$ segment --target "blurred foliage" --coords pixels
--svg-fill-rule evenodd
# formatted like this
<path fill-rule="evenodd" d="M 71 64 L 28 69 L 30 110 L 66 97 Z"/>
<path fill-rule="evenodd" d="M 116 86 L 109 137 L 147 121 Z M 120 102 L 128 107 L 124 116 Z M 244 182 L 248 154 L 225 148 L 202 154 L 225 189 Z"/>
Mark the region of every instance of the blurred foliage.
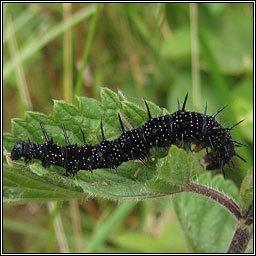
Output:
<path fill-rule="evenodd" d="M 66 89 L 63 85 L 66 81 L 71 81 L 68 96 L 76 100 L 74 93 L 77 83 L 79 68 L 84 59 L 85 48 L 88 53 L 80 95 L 99 99 L 101 85 L 116 90 L 121 90 L 133 102 L 143 105 L 142 97 L 172 112 L 176 110 L 177 97 L 183 99 L 186 93 L 189 93 L 188 110 L 202 112 L 207 100 L 208 113 L 212 113 L 225 104 L 230 105 L 221 115 L 224 124 L 228 126 L 242 119 L 246 120 L 233 131 L 233 137 L 249 146 L 237 150 L 247 160 L 248 164 L 234 162 L 238 169 L 227 173 L 227 178 L 233 179 L 239 187 L 253 161 L 253 3 L 200 3 L 196 5 L 197 11 L 196 15 L 191 15 L 191 3 L 116 3 L 94 4 L 80 3 L 68 4 L 50 3 L 4 3 L 3 54 L 3 131 L 11 132 L 11 118 L 24 116 L 24 110 L 32 110 L 48 114 L 52 113 L 53 99 L 68 101 Z M 139 203 L 130 211 L 129 215 L 112 230 L 106 242 L 102 241 L 96 252 L 187 252 L 192 248 L 186 248 L 168 198 L 162 198 L 158 200 L 149 200 Z M 62 252 L 60 240 L 51 240 L 50 237 L 58 237 L 51 225 L 54 221 L 54 213 L 47 211 L 49 205 L 30 204 L 23 206 L 13 206 L 4 209 L 4 252 Z M 88 241 L 95 230 L 99 229 L 116 206 L 114 202 L 91 199 L 86 202 L 81 202 L 79 209 L 81 230 L 76 231 L 76 226 L 70 218 L 70 206 L 66 202 L 56 208 L 62 220 L 64 232 L 70 251 L 79 252 L 79 237 L 84 241 Z M 198 37 L 199 55 L 200 86 L 198 90 L 193 81 L 191 51 L 193 45 L 191 23 L 194 18 L 198 23 Z M 95 17 L 96 9 L 100 8 L 99 15 Z M 91 26 L 94 17 L 96 23 L 95 27 Z M 71 40 L 63 40 L 66 35 Z M 91 45 L 87 38 L 92 37 Z"/>

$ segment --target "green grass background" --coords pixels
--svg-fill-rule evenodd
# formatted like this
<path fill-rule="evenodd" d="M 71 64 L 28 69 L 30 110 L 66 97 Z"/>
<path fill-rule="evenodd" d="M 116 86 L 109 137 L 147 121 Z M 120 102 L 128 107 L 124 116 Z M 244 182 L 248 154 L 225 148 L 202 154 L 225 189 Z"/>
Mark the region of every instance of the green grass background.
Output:
<path fill-rule="evenodd" d="M 186 3 L 126 3 L 87 4 L 83 3 L 70 4 L 30 3 L 4 3 L 3 51 L 3 60 L 3 128 L 4 132 L 11 132 L 11 118 L 24 116 L 24 111 L 31 110 L 48 114 L 52 113 L 53 99 L 62 99 L 72 103 L 76 94 L 99 99 L 100 87 L 105 86 L 115 91 L 121 90 L 128 99 L 142 106 L 144 98 L 166 108 L 171 112 L 177 110 L 177 96 L 182 101 L 188 91 L 188 110 L 203 112 L 206 101 L 209 115 L 225 104 L 230 105 L 220 116 L 224 125 L 229 126 L 242 119 L 246 120 L 232 131 L 235 138 L 249 146 L 237 150 L 247 160 L 248 164 L 235 161 L 238 170 L 227 173 L 227 178 L 232 179 L 238 187 L 253 161 L 253 3 L 201 3 L 193 5 Z M 136 203 L 130 202 L 121 204 L 105 200 L 90 199 L 80 202 L 73 200 L 64 203 L 30 204 L 4 208 L 4 227 L 3 238 L 4 252 L 32 252 L 177 252 L 188 252 L 180 226 L 172 209 L 170 197 Z"/>

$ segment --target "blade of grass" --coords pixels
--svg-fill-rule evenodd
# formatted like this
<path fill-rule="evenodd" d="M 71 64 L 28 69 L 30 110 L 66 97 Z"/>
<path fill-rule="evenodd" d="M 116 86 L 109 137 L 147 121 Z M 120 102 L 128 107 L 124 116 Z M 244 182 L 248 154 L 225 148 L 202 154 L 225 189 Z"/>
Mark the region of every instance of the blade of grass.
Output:
<path fill-rule="evenodd" d="M 5 216 L 3 220 L 3 229 L 10 232 L 13 232 L 19 235 L 24 236 L 33 236 L 34 238 L 37 237 L 41 239 L 44 237 L 47 237 L 48 233 L 46 229 L 34 223 L 30 225 L 28 225 L 28 222 L 23 221 L 12 218 Z"/>
<path fill-rule="evenodd" d="M 14 20 L 13 19 L 14 34 L 15 34 L 21 29 L 28 23 L 38 14 L 39 8 L 38 8 L 33 5 L 29 7 L 25 10 Z M 3 44 L 5 44 L 9 40 L 11 35 L 8 29 L 4 29 L 3 34 L 4 32 L 3 40 Z"/>
<path fill-rule="evenodd" d="M 98 247 L 102 245 L 105 240 L 110 232 L 112 231 L 114 227 L 120 223 L 128 214 L 133 208 L 136 204 L 138 202 L 132 201 L 128 202 L 125 202 L 119 205 L 111 215 L 105 222 L 105 224 L 101 226 L 101 228 L 97 230 L 94 234 L 92 238 L 89 242 L 86 248 L 86 253 L 91 253 L 96 251 Z"/>
<path fill-rule="evenodd" d="M 199 110 L 201 105 L 200 104 L 200 79 L 199 58 L 199 54 L 198 33 L 198 12 L 197 3 L 190 3 L 190 17 L 191 37 L 191 51 L 192 71 L 192 78 L 193 98 L 193 104 L 195 108 L 195 109 Z"/>
<path fill-rule="evenodd" d="M 30 97 L 29 91 L 28 89 L 26 80 L 23 67 L 21 64 L 17 64 L 19 65 L 15 66 L 15 71 L 16 81 L 20 97 L 19 98 L 21 102 L 21 110 L 22 114 L 25 110 L 32 110 L 32 103 Z M 11 17 L 9 15 L 8 20 L 8 34 L 10 35 L 9 40 L 9 45 L 8 43 L 10 54 L 14 59 L 16 55 L 17 56 L 20 56 L 20 54 L 15 37 L 13 25 Z"/>
<path fill-rule="evenodd" d="M 63 33 L 65 30 L 71 27 L 80 22 L 86 18 L 87 18 L 95 12 L 96 7 L 95 5 L 91 5 L 83 9 L 70 17 L 71 18 L 67 20 L 60 23 L 53 28 L 51 29 L 40 38 L 40 40 L 36 40 L 27 45 L 20 51 L 20 55 L 19 55 L 7 62 L 4 66 L 3 79 L 5 79 L 16 67 L 16 66 L 25 61 L 28 59 L 39 50 L 41 49 L 47 44 Z"/>
<path fill-rule="evenodd" d="M 73 82 L 72 63 L 72 31 L 71 27 L 70 27 L 65 30 L 65 31 L 63 35 L 63 71 L 64 69 L 63 75 L 64 73 L 63 82 L 63 96 L 64 100 L 70 103 L 72 102 L 72 91 L 73 87 L 72 80 Z M 70 19 L 71 15 L 71 7 L 72 7 L 71 3 L 63 3 L 63 19 L 66 21 Z"/>
<path fill-rule="evenodd" d="M 98 3 L 89 28 L 89 31 L 86 42 L 85 43 L 84 51 L 81 68 L 80 68 L 77 81 L 75 87 L 75 94 L 77 95 L 81 95 L 81 91 L 83 75 L 84 70 L 87 63 L 91 47 L 92 41 L 94 36 L 96 25 L 97 19 L 98 21 L 99 12 L 101 5 L 102 4 Z"/>
<path fill-rule="evenodd" d="M 59 213 L 59 205 L 57 202 L 54 206 L 54 209 L 51 209 L 50 218 L 50 226 L 48 234 L 49 235 L 45 237 L 48 237 L 47 242 L 46 252 L 49 253 L 53 253 L 54 244 L 55 238 L 55 232 L 54 225 L 56 218 L 56 217 Z M 50 209 L 50 205 L 48 205 L 49 210 Z"/>
<path fill-rule="evenodd" d="M 54 222 L 54 227 L 59 247 L 61 253 L 69 253 L 70 251 L 68 244 L 66 235 L 64 229 L 61 216 L 60 215 L 59 211 L 58 211 L 55 217 Z M 49 210 L 54 216 L 54 210 L 57 208 L 59 208 L 58 203 L 59 202 L 49 202 L 48 205 Z"/>
<path fill-rule="evenodd" d="M 69 207 L 72 224 L 74 234 L 75 246 L 76 253 L 83 253 L 83 243 L 82 239 L 81 222 L 80 218 L 79 205 L 78 200 L 74 199 L 73 199 L 68 203 L 70 203 Z"/>

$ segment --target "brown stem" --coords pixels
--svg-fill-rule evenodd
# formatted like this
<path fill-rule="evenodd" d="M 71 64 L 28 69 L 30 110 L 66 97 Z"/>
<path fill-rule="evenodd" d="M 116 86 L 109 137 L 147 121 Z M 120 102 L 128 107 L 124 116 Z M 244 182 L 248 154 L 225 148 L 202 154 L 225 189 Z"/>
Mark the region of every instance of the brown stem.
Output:
<path fill-rule="evenodd" d="M 249 241 L 252 234 L 252 232 L 249 228 L 245 226 L 246 227 L 239 226 L 236 231 L 233 237 L 228 250 L 227 253 L 244 253 Z"/>
<path fill-rule="evenodd" d="M 205 186 L 198 184 L 192 183 L 190 183 L 185 186 L 186 190 L 200 194 L 210 198 L 216 201 L 227 208 L 239 221 L 242 217 L 239 207 L 232 199 L 228 197 L 224 194 Z"/>
<path fill-rule="evenodd" d="M 247 225 L 251 225 L 253 223 L 254 211 L 254 206 L 253 202 L 254 203 L 252 199 L 250 206 L 249 204 L 249 206 L 247 211 L 245 215 L 246 220 L 245 223 Z"/>
<path fill-rule="evenodd" d="M 251 237 L 252 233 L 252 228 L 250 227 L 253 223 L 254 210 L 253 199 L 244 217 L 245 219 L 245 221 L 243 226 L 239 225 L 233 237 L 231 242 L 227 253 L 244 253 L 247 246 Z"/>

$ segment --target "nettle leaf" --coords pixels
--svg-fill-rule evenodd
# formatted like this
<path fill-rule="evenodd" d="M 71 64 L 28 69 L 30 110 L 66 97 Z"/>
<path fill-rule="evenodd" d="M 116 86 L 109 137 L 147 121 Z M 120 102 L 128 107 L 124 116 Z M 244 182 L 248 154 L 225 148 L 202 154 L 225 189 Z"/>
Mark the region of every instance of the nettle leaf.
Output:
<path fill-rule="evenodd" d="M 3 200 L 5 204 L 22 204 L 34 201 L 35 202 L 42 202 L 52 200 L 65 200 L 75 198 L 85 198 L 83 191 L 80 187 L 75 185 L 73 181 L 66 179 L 60 176 L 57 177 L 54 175 L 49 176 L 49 174 L 42 177 L 30 171 L 28 167 L 18 168 L 4 164 L 3 187 Z"/>
<path fill-rule="evenodd" d="M 39 201 L 58 200 L 66 200 L 72 198 L 86 198 L 89 196 L 97 196 L 110 199 L 119 200 L 139 200 L 147 198 L 152 198 L 163 195 L 159 192 L 155 192 L 146 188 L 145 184 L 156 175 L 156 167 L 157 159 L 153 154 L 147 161 L 147 167 L 143 165 L 140 161 L 129 161 L 119 166 L 120 176 L 116 175 L 115 171 L 110 169 L 104 169 L 94 170 L 93 174 L 84 170 L 80 170 L 74 178 L 65 177 L 55 174 L 66 172 L 63 168 L 56 166 L 52 166 L 48 169 L 43 168 L 40 161 L 35 159 L 26 166 L 22 159 L 17 161 L 9 161 L 12 166 L 4 164 L 4 183 L 5 193 L 4 202 L 8 204 L 16 204 L 41 200 Z M 4 147 L 9 153 L 18 140 L 31 141 L 37 143 L 44 143 L 45 141 L 40 125 L 41 121 L 44 125 L 49 138 L 53 138 L 54 143 L 61 145 L 65 145 L 65 141 L 61 125 L 64 124 L 68 136 L 71 143 L 81 145 L 83 144 L 83 139 L 80 127 L 85 134 L 86 139 L 89 144 L 98 144 L 98 135 L 101 139 L 100 123 L 102 120 L 105 135 L 107 139 L 111 140 L 119 137 L 121 133 L 119 127 L 118 112 L 129 123 L 131 123 L 135 128 L 147 121 L 147 114 L 146 110 L 126 101 L 125 97 L 123 97 L 106 88 L 102 88 L 101 95 L 101 102 L 96 100 L 83 97 L 77 97 L 77 104 L 69 104 L 63 101 L 54 100 L 54 110 L 52 116 L 47 116 L 40 113 L 32 112 L 26 112 L 25 119 L 12 119 L 12 128 L 13 134 L 4 134 Z M 151 102 L 150 107 L 155 110 L 161 110 Z M 40 187 L 44 192 L 35 190 Z M 141 116 L 134 114 L 134 111 L 139 113 Z"/>
<path fill-rule="evenodd" d="M 172 146 L 169 151 L 168 155 L 164 158 L 158 159 L 157 164 L 157 176 L 149 181 L 148 181 L 146 185 L 148 189 L 157 192 L 163 192 L 171 194 L 179 192 L 186 191 L 188 186 L 192 180 L 192 175 L 196 175 L 201 167 L 199 167 L 199 160 L 203 154 L 188 153 L 182 149 L 175 146 Z"/>

